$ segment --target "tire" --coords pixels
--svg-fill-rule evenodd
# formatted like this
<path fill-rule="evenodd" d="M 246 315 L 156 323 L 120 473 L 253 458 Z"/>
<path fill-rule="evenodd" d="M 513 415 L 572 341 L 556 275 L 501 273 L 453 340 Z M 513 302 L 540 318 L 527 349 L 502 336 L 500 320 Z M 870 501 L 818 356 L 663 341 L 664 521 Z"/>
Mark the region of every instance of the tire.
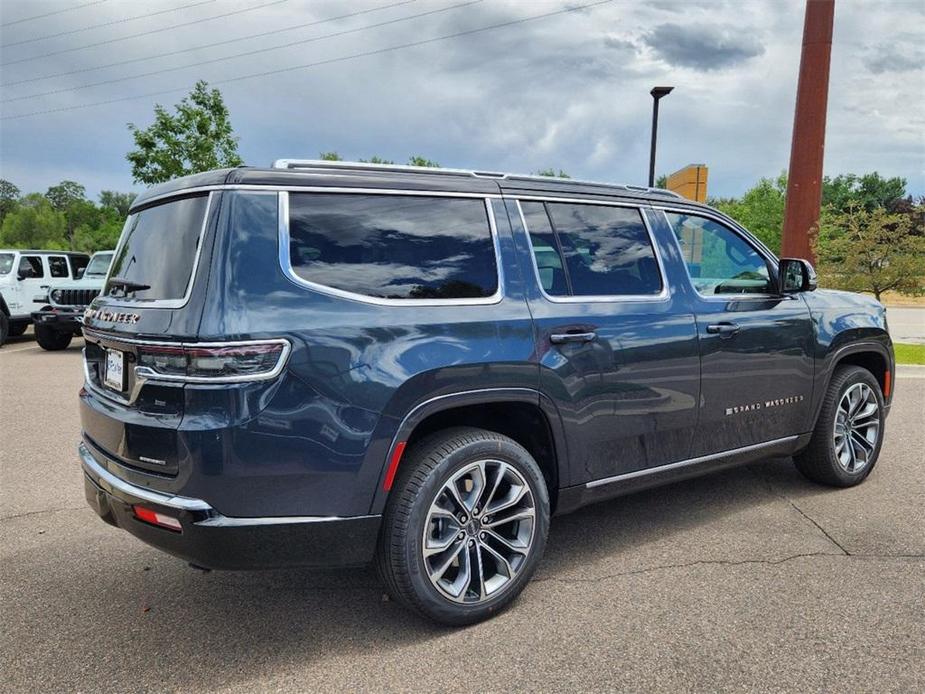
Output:
<path fill-rule="evenodd" d="M 18 337 L 23 335 L 29 326 L 29 322 L 21 322 L 17 323 L 11 323 L 8 330 L 8 337 Z"/>
<path fill-rule="evenodd" d="M 392 598 L 433 621 L 454 626 L 472 624 L 497 614 L 513 601 L 529 581 L 545 549 L 549 523 L 549 494 L 540 468 L 525 448 L 506 436 L 475 428 L 453 428 L 432 434 L 407 451 L 386 506 L 377 555 L 378 572 Z M 446 539 L 447 550 L 424 557 L 425 542 L 441 546 Z M 486 481 L 476 489 L 475 481 L 479 474 Z M 458 490 L 453 501 L 450 484 Z"/>
<path fill-rule="evenodd" d="M 5 313 L 0 312 L 0 347 L 6 342 L 9 334 L 9 320 Z"/>
<path fill-rule="evenodd" d="M 71 332 L 61 332 L 42 326 L 35 326 L 36 339 L 40 347 L 48 351 L 58 351 L 66 349 L 69 345 L 73 336 Z"/>
<path fill-rule="evenodd" d="M 832 377 L 809 445 L 794 457 L 795 466 L 805 477 L 819 484 L 838 487 L 850 487 L 861 483 L 870 473 L 878 460 L 883 438 L 885 420 L 884 401 L 880 386 L 875 377 L 863 367 L 845 365 L 837 368 Z M 848 435 L 838 434 L 847 430 Z"/>

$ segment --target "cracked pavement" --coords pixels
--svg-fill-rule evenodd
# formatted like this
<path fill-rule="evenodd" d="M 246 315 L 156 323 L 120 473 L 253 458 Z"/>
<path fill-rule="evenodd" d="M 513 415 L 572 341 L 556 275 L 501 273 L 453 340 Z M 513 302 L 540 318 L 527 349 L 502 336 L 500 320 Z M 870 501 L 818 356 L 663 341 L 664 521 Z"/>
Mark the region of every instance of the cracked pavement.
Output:
<path fill-rule="evenodd" d="M 384 599 L 372 571 L 200 573 L 99 521 L 85 505 L 75 447 L 79 433 L 75 396 L 81 380 L 79 339 L 64 353 L 43 353 L 27 335 L 0 349 L 0 420 L 5 424 L 0 454 L 0 667 L 5 691 L 178 691 L 329 691 L 614 690 L 643 691 L 924 691 L 925 675 L 925 378 L 901 371 L 880 463 L 864 485 L 850 490 L 828 490 L 803 481 L 788 460 L 772 460 L 603 503 L 553 520 L 546 558 L 515 607 L 488 623 L 456 631 L 434 627 Z"/>

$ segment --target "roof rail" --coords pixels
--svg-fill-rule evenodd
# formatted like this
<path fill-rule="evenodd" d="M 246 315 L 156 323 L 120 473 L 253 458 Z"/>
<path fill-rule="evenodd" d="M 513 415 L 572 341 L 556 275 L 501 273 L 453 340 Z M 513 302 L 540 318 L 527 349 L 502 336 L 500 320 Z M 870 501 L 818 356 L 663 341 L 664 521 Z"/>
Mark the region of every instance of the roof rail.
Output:
<path fill-rule="evenodd" d="M 629 192 L 637 192 L 666 195 L 677 198 L 684 198 L 680 194 L 666 189 L 652 187 L 555 177 L 530 174 L 510 174 L 501 172 L 448 168 L 346 161 L 338 160 L 290 159 L 276 159 L 271 168 L 282 169 L 328 169 L 388 171 L 403 173 L 422 173 L 511 180 L 525 180 L 593 185 L 614 188 L 621 188 Z"/>

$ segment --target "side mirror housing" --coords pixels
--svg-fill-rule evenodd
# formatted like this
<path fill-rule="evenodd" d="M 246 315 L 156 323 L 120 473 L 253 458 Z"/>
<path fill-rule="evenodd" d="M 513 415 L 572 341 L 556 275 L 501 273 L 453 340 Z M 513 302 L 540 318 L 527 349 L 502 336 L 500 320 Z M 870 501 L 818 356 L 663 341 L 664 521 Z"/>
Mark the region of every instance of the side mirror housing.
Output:
<path fill-rule="evenodd" d="M 75 279 L 80 279 L 84 276 L 85 268 L 78 268 L 76 271 L 75 275 Z"/>
<path fill-rule="evenodd" d="M 781 293 L 786 294 L 811 291 L 817 289 L 817 276 L 812 264 L 803 259 L 791 258 L 781 258 L 779 264 L 779 270 L 778 285 Z"/>
<path fill-rule="evenodd" d="M 17 279 L 21 281 L 33 277 L 34 273 L 31 268 L 26 269 L 20 268 L 17 273 Z"/>

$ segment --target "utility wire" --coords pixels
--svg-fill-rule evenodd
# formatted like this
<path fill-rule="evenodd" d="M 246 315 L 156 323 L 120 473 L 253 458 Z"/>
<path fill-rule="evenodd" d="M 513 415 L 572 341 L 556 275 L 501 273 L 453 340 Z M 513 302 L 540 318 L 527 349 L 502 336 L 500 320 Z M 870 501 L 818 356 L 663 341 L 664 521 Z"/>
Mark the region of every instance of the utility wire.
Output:
<path fill-rule="evenodd" d="M 121 66 L 138 62 L 144 62 L 189 52 L 203 50 L 214 47 L 272 35 L 276 36 L 280 34 L 321 24 L 380 11 L 417 2 L 419 0 L 402 0 L 390 4 L 301 24 L 230 39 L 209 44 L 202 44 L 183 49 L 91 67 L 86 67 L 73 70 L 10 82 L 0 83 L 0 87 L 14 86 L 43 80 L 86 72 Z"/>
<path fill-rule="evenodd" d="M 3 47 L 8 48 L 53 38 L 80 33 L 94 29 L 138 20 L 152 17 L 215 2 L 217 0 L 198 0 L 200 1 L 173 8 L 161 10 L 155 12 L 128 17 L 79 28 L 22 40 L 10 43 L 5 43 Z"/>
<path fill-rule="evenodd" d="M 325 60 L 228 78 L 212 82 L 213 85 L 227 84 L 262 77 L 332 64 L 349 60 L 392 52 L 474 34 L 521 24 L 563 14 L 585 10 L 613 2 L 615 0 L 598 0 L 584 5 L 573 5 L 563 9 L 531 16 L 478 28 L 358 53 Z M 0 120 L 10 120 L 62 112 L 66 112 L 133 100 L 158 96 L 188 90 L 187 86 L 94 102 L 0 117 Z"/>
<path fill-rule="evenodd" d="M 9 103 L 115 83 L 149 77 L 170 72 L 174 72 L 230 60 L 289 48 L 322 40 L 360 32 L 367 30 L 400 23 L 431 15 L 442 13 L 447 11 L 481 3 L 484 0 L 468 0 L 450 6 L 371 24 L 322 35 L 234 54 L 213 59 L 116 78 L 70 87 L 66 87 L 39 93 L 0 100 L 0 103 Z"/>
<path fill-rule="evenodd" d="M 167 31 L 244 13 L 283 3 L 289 0 L 276 0 L 261 5 L 244 8 L 186 22 L 115 38 L 70 48 L 54 51 L 39 55 L 7 62 L 0 64 L 1 67 L 28 62 L 45 58 L 124 41 Z"/>
<path fill-rule="evenodd" d="M 88 2 L 68 8 L 49 12 L 0 24 L 0 29 L 19 24 L 55 15 L 73 11 L 100 4 L 109 1 L 107 0 L 96 0 L 92 2 Z"/>

